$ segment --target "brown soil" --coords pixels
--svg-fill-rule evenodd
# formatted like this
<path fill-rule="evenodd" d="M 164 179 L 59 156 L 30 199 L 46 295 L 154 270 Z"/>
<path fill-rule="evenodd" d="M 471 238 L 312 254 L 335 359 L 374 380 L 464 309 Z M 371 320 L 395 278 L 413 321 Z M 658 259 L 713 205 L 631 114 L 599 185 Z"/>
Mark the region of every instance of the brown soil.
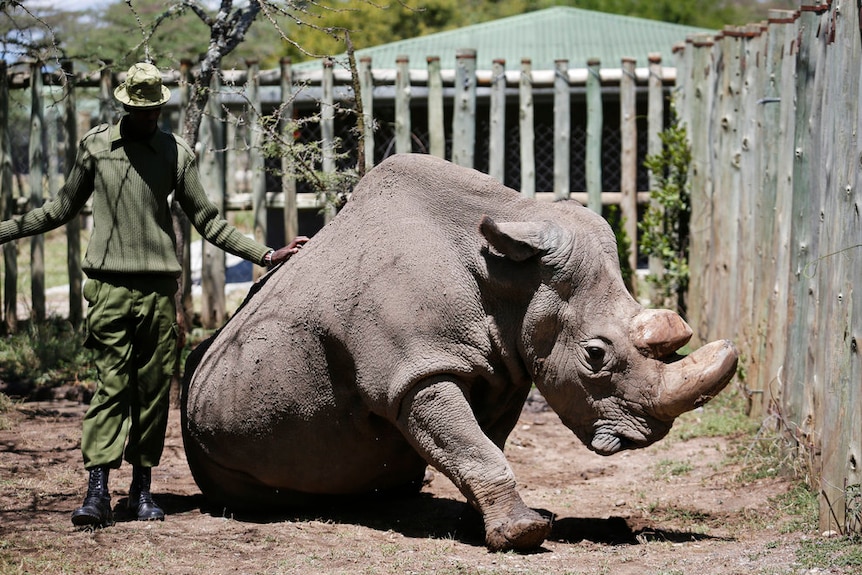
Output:
<path fill-rule="evenodd" d="M 785 529 L 793 520 L 769 501 L 791 487 L 785 480 L 771 479 L 745 483 L 739 478 L 740 464 L 727 455 L 736 448 L 729 438 L 701 438 L 684 441 L 673 436 L 654 446 L 605 458 L 589 452 L 559 421 L 554 413 L 528 405 L 505 448 L 526 503 L 556 517 L 551 536 L 536 553 L 490 553 L 484 548 L 481 521 L 450 482 L 438 472 L 418 496 L 384 501 L 366 500 L 350 505 L 275 516 L 232 516 L 209 506 L 192 479 L 183 452 L 178 410 L 172 411 L 163 464 L 154 472 L 154 492 L 167 513 L 165 522 L 140 523 L 123 512 L 130 476 L 128 465 L 112 474 L 111 485 L 118 523 L 95 532 L 77 531 L 70 523 L 70 512 L 81 503 L 86 480 L 79 451 L 81 418 L 87 407 L 74 401 L 20 403 L 11 415 L 12 428 L 0 432 L 0 573 L 135 573 L 206 574 L 392 573 L 491 574 L 513 573 L 656 574 L 848 573 L 852 570 L 804 569 L 797 563 L 796 550 L 802 542 L 821 535 Z"/>

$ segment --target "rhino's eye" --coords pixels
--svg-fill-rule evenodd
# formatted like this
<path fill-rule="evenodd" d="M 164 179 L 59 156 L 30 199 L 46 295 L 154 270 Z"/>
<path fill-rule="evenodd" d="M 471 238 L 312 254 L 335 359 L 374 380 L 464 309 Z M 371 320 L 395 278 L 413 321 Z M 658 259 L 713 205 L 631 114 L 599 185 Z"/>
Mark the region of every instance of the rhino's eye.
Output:
<path fill-rule="evenodd" d="M 601 339 L 592 339 L 584 343 L 584 349 L 586 356 L 586 361 L 592 370 L 599 371 L 605 366 L 609 352 L 607 343 Z"/>
<path fill-rule="evenodd" d="M 604 349 L 600 347 L 596 346 L 587 346 L 585 349 L 589 359 L 591 363 L 599 363 L 603 361 L 605 353 Z"/>

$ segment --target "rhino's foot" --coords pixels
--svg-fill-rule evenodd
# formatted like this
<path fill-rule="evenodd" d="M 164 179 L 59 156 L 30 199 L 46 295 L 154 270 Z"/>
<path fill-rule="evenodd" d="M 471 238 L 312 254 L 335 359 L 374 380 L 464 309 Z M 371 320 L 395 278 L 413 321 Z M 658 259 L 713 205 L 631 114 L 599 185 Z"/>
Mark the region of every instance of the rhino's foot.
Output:
<path fill-rule="evenodd" d="M 486 526 L 486 546 L 492 551 L 518 550 L 523 551 L 535 549 L 546 539 L 551 530 L 551 519 L 542 515 L 532 509 L 526 508 L 518 513 L 497 524 Z"/>

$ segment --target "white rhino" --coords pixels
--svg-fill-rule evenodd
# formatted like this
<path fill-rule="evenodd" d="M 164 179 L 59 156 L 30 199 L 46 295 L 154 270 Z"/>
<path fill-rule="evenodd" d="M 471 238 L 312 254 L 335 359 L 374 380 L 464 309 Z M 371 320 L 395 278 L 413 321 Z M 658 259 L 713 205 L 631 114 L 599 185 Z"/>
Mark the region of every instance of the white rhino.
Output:
<path fill-rule="evenodd" d="M 690 339 L 691 328 L 674 312 L 646 310 L 629 295 L 621 277 L 614 235 L 605 220 L 575 202 L 543 202 L 526 198 L 488 176 L 428 155 L 396 155 L 369 172 L 360 182 L 347 206 L 293 258 L 264 278 L 226 326 L 196 350 L 187 362 L 183 398 L 183 434 L 189 465 L 202 492 L 216 502 L 233 509 L 296 504 L 316 495 L 359 494 L 420 484 L 428 463 L 446 475 L 484 518 L 487 547 L 493 550 L 535 548 L 545 541 L 551 520 L 526 506 L 516 490 L 516 480 L 502 450 L 534 383 L 564 423 L 593 451 L 605 455 L 649 445 L 667 434 L 675 418 L 713 398 L 735 374 L 738 353 L 730 341 L 715 341 L 682 358 L 674 353 Z"/>

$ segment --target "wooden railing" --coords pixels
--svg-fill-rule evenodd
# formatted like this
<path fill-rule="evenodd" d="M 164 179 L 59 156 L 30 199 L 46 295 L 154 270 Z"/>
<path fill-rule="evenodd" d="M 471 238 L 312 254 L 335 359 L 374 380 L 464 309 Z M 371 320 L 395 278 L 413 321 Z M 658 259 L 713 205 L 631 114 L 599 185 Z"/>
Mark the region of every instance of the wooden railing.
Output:
<path fill-rule="evenodd" d="M 635 189 L 640 161 L 637 146 L 637 94 L 648 95 L 648 133 L 650 153 L 654 153 L 664 122 L 665 98 L 675 79 L 675 69 L 663 67 L 658 56 L 650 56 L 647 67 L 637 68 L 635 59 L 623 59 L 619 68 L 605 69 L 592 59 L 585 68 L 568 68 L 568 60 L 558 60 L 555 69 L 534 71 L 526 58 L 516 70 L 506 70 L 503 60 L 495 60 L 491 71 L 476 70 L 475 51 L 460 51 L 455 70 L 441 70 L 439 59 L 428 57 L 426 70 L 410 70 L 406 59 L 399 59 L 394 69 L 373 69 L 369 58 L 359 61 L 360 92 L 370 121 L 381 86 L 391 88 L 394 101 L 394 152 L 413 152 L 416 136 L 411 125 L 417 103 L 427 108 L 428 152 L 442 156 L 450 146 L 452 162 L 473 167 L 476 148 L 477 101 L 490 101 L 487 171 L 504 181 L 507 106 L 519 106 L 520 193 L 544 199 L 574 197 L 598 212 L 608 203 L 620 205 L 629 238 L 637 238 L 637 204 L 648 201 L 648 191 Z M 298 234 L 298 211 L 322 207 L 316 194 L 299 192 L 291 174 L 281 176 L 281 185 L 269 190 L 260 148 L 266 135 L 255 127 L 255 118 L 280 106 L 282 117 L 292 117 L 298 108 L 319 112 L 323 170 L 334 170 L 334 106 L 351 107 L 354 99 L 350 74 L 326 61 L 316 70 L 296 69 L 286 59 L 277 70 L 262 70 L 252 61 L 247 70 L 225 72 L 220 85 L 214 87 L 209 116 L 205 117 L 198 143 L 202 176 L 214 202 L 225 210 L 253 210 L 255 236 L 267 240 L 267 209 L 283 209 L 285 238 Z M 78 138 L 92 121 L 78 109 L 82 91 L 99 100 L 96 122 L 114 121 L 120 112 L 111 95 L 113 86 L 124 79 L 124 73 L 75 74 L 69 63 L 61 73 L 46 73 L 37 62 L 12 74 L 0 61 L 0 156 L 4 217 L 42 203 L 54 195 L 62 182 L 56 150 L 63 150 L 66 169 L 72 164 Z M 31 96 L 29 192 L 13 186 L 8 114 L 10 90 L 28 90 Z M 540 93 L 554 94 L 553 190 L 535 189 L 534 96 Z M 620 131 L 624 134 L 619 151 L 621 174 L 619 191 L 602 190 L 602 156 L 603 110 L 609 93 L 620 102 Z M 570 190 L 571 101 L 586 96 L 586 189 Z M 205 271 L 203 323 L 214 328 L 224 322 L 224 266 Z M 77 219 L 68 229 L 70 273 L 70 319 L 77 324 L 82 320 L 79 229 Z M 185 61 L 176 72 L 164 74 L 163 81 L 176 92 L 163 114 L 178 132 L 193 70 Z M 32 238 L 32 310 L 36 320 L 45 318 L 42 239 Z M 14 242 L 5 248 L 6 276 L 4 315 L 7 327 L 15 329 L 17 292 Z M 366 170 L 375 162 L 375 122 L 365 121 Z M 247 190 L 238 190 L 233 177 L 242 162 L 250 168 L 251 182 Z M 251 133 L 246 151 L 228 144 L 241 123 Z M 452 125 L 444 125 L 443 105 L 453 106 Z M 629 266 L 636 268 L 638 244 L 634 241 Z M 278 93 L 273 100 L 265 100 L 262 87 Z M 45 121 L 46 108 L 63 121 Z M 223 117 L 223 109 L 234 108 L 237 117 Z"/>

